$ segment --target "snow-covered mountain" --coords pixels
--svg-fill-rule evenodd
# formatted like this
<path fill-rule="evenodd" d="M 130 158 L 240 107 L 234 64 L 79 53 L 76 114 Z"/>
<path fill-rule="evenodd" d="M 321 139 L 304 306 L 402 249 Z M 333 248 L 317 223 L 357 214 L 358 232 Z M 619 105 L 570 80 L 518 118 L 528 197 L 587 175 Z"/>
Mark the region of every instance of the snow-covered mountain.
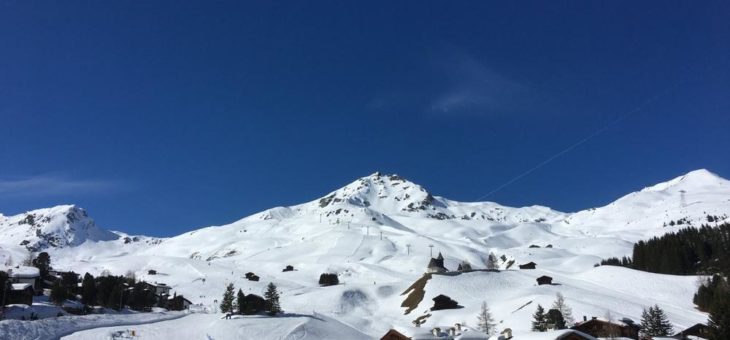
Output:
<path fill-rule="evenodd" d="M 624 196 L 606 206 L 582 211 L 570 215 L 560 224 L 569 225 L 579 230 L 597 235 L 612 235 L 621 234 L 623 238 L 634 241 L 660 235 L 683 227 L 692 226 L 698 227 L 703 224 L 715 225 L 727 220 L 730 214 L 730 182 L 709 171 L 702 169 L 693 171 L 668 181 L 651 186 Z"/>
<path fill-rule="evenodd" d="M 274 282 L 281 288 L 283 309 L 298 313 L 320 312 L 371 336 L 381 336 L 390 327 L 409 326 L 416 317 L 428 315 L 426 326 L 466 321 L 472 323 L 482 300 L 489 303 L 502 328 L 526 331 L 536 304 L 550 305 L 556 292 L 564 293 L 576 316 L 603 316 L 609 309 L 615 317 L 639 318 L 643 306 L 659 303 L 678 328 L 700 322 L 707 316 L 695 310 L 691 300 L 698 279 L 646 273 L 615 267 L 593 267 L 603 257 L 630 255 L 634 241 L 687 226 L 711 222 L 730 221 L 730 182 L 705 170 L 699 170 L 624 196 L 606 206 L 568 214 L 539 206 L 515 208 L 491 202 L 458 202 L 431 194 L 426 189 L 399 176 L 373 173 L 312 201 L 294 206 L 272 208 L 226 225 L 203 228 L 165 239 L 134 237 L 98 228 L 82 209 L 71 206 L 42 209 L 15 216 L 0 217 L 0 256 L 42 249 L 49 251 L 56 267 L 95 274 L 107 270 L 120 275 L 130 270 L 143 280 L 165 282 L 195 302 L 213 306 L 229 281 L 246 292 L 261 293 L 268 282 Z M 405 314 L 403 292 L 423 274 L 431 256 L 442 252 L 446 268 L 453 270 L 462 262 L 469 262 L 474 269 L 484 268 L 490 251 L 499 257 L 501 273 L 477 272 L 452 276 L 435 276 L 426 284 L 424 298 L 411 313 Z M 464 309 L 427 312 L 431 298 L 442 293 L 457 299 Z M 331 287 L 318 287 L 319 273 L 336 272 L 343 284 Z M 560 286 L 536 286 L 535 278 L 542 275 L 551 275 Z M 516 270 L 518 263 L 537 262 L 537 270 Z M 242 277 L 251 270 L 261 277 L 261 282 L 248 281 Z M 294 265 L 295 271 L 281 272 L 286 265 Z M 158 275 L 148 275 L 150 269 L 156 270 Z"/>
<path fill-rule="evenodd" d="M 3 237 L 4 245 L 16 244 L 32 251 L 37 251 L 52 247 L 60 248 L 79 245 L 87 241 L 107 241 L 119 238 L 117 234 L 98 228 L 94 222 L 83 209 L 70 205 L 63 205 L 50 208 L 33 210 L 22 214 L 7 217 L 0 215 L 0 233 Z"/>

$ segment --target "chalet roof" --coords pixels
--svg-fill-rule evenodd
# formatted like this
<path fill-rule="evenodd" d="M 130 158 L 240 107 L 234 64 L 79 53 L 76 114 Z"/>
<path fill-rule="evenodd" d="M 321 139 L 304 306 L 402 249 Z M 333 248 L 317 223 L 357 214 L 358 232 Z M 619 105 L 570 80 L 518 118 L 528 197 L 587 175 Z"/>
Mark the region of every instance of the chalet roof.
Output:
<path fill-rule="evenodd" d="M 437 259 L 431 258 L 427 267 L 430 268 L 443 268 L 443 266 Z"/>
<path fill-rule="evenodd" d="M 8 269 L 8 273 L 9 277 L 16 278 L 31 278 L 40 277 L 40 273 L 39 269 L 35 267 L 23 266 L 18 266 L 20 267 Z"/>
<path fill-rule="evenodd" d="M 621 327 L 640 327 L 634 323 L 629 323 L 622 321 L 616 321 L 610 322 L 606 320 L 599 318 L 595 318 L 595 317 L 582 322 L 581 322 L 574 324 L 576 325 L 570 328 L 572 329 L 576 329 L 584 325 L 587 325 L 593 323 L 606 324 L 610 324 L 615 325 Z"/>
<path fill-rule="evenodd" d="M 701 323 L 698 323 L 676 334 L 675 337 L 680 336 L 684 334 L 690 334 L 698 332 L 703 329 L 705 329 L 710 328 L 706 325 Z"/>
<path fill-rule="evenodd" d="M 178 295 L 176 296 L 170 296 L 166 299 L 171 300 L 181 299 L 191 304 L 193 303 L 182 295 Z"/>
<path fill-rule="evenodd" d="M 552 279 L 552 277 L 546 275 L 542 275 L 544 276 L 541 276 L 537 278 L 538 280 L 545 279 Z"/>
<path fill-rule="evenodd" d="M 440 251 L 437 257 L 438 260 L 443 260 L 444 258 L 441 253 Z"/>

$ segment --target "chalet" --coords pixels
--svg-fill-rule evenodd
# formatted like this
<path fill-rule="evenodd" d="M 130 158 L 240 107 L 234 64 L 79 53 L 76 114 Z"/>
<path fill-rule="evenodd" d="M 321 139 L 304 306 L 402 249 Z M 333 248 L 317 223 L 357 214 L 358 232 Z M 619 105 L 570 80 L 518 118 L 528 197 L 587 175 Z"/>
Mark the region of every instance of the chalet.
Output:
<path fill-rule="evenodd" d="M 709 332 L 709 327 L 704 324 L 698 323 L 672 336 L 677 339 L 690 339 L 690 337 L 697 337 L 707 339 L 710 337 Z"/>
<path fill-rule="evenodd" d="M 249 315 L 258 313 L 264 311 L 266 307 L 266 303 L 265 299 L 260 296 L 253 294 L 249 294 L 244 296 L 244 314 Z"/>
<path fill-rule="evenodd" d="M 9 291 L 6 297 L 6 304 L 24 304 L 30 306 L 33 304 L 33 296 L 36 294 L 31 284 L 27 283 L 12 283 Z"/>
<path fill-rule="evenodd" d="M 16 284 L 29 284 L 31 287 L 35 295 L 41 295 L 43 291 L 42 287 L 42 283 L 39 269 L 35 267 L 19 266 L 18 267 L 12 268 L 8 270 L 8 275 L 11 283 Z"/>
<path fill-rule="evenodd" d="M 574 330 L 560 330 L 552 332 L 556 333 L 554 339 L 559 340 L 594 340 L 595 338 L 587 334 Z"/>
<path fill-rule="evenodd" d="M 461 307 L 458 304 L 458 302 L 445 295 L 439 295 L 434 298 L 433 297 L 434 304 L 431 310 L 456 309 Z"/>
<path fill-rule="evenodd" d="M 390 329 L 382 338 L 381 336 L 381 340 L 410 340 L 411 338 L 406 336 L 403 334 L 394 329 Z"/>
<path fill-rule="evenodd" d="M 536 267 L 536 263 L 532 262 L 530 262 L 525 264 L 519 265 L 520 270 L 521 269 L 535 269 Z"/>
<path fill-rule="evenodd" d="M 281 271 L 284 272 L 289 272 L 294 270 L 293 266 L 289 265 L 288 265 Z"/>
<path fill-rule="evenodd" d="M 592 319 L 577 324 L 570 328 L 592 336 L 598 338 L 624 337 L 634 339 L 639 339 L 639 333 L 640 327 L 632 322 L 625 321 L 615 322 L 611 322 L 593 317 Z"/>
<path fill-rule="evenodd" d="M 154 291 L 155 295 L 160 296 L 164 296 L 169 295 L 171 288 L 171 287 L 163 283 L 159 283 L 155 285 L 154 286 Z"/>
<path fill-rule="evenodd" d="M 474 329 L 463 327 L 458 323 L 453 326 L 433 327 L 429 328 L 413 327 L 394 329 L 390 329 L 380 340 L 442 340 L 485 340 L 489 338 L 486 334 L 480 332 Z"/>
<path fill-rule="evenodd" d="M 440 251 L 437 258 L 431 258 L 428 264 L 426 273 L 443 273 L 448 271 L 444 266 L 444 259 Z"/>
<path fill-rule="evenodd" d="M 170 310 L 176 311 L 180 311 L 188 309 L 191 304 L 192 306 L 192 302 L 183 297 L 183 295 L 176 295 L 168 298 L 167 303 L 167 309 Z"/>
<path fill-rule="evenodd" d="M 536 280 L 539 286 L 540 285 L 551 285 L 552 283 L 552 277 L 547 276 L 543 275 L 543 276 L 537 278 Z"/>
<path fill-rule="evenodd" d="M 156 275 L 157 273 L 157 271 L 153 269 L 149 269 L 151 270 L 148 270 L 148 275 Z"/>

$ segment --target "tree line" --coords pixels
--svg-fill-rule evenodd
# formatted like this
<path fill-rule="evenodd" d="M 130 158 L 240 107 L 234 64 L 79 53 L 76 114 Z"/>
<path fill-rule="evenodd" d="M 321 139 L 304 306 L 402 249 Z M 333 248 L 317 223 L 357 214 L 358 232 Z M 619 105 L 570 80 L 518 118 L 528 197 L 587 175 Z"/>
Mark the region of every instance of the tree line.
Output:
<path fill-rule="evenodd" d="M 708 325 L 710 329 L 711 339 L 730 339 L 730 285 L 727 280 L 730 273 L 730 223 L 724 223 L 715 227 L 704 224 L 699 228 L 689 227 L 657 237 L 635 243 L 633 248 L 632 257 L 614 258 L 605 259 L 601 261 L 601 265 L 615 265 L 655 273 L 679 275 L 713 275 L 703 279 L 693 300 L 699 309 L 709 313 Z M 708 216 L 708 222 L 718 222 L 717 216 Z"/>

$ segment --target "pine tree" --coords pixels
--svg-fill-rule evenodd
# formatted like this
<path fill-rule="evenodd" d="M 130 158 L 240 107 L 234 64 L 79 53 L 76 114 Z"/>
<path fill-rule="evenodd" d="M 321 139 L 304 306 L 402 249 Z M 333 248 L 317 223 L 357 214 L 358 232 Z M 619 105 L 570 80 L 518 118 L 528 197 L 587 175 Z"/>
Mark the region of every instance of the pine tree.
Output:
<path fill-rule="evenodd" d="M 109 294 L 106 302 L 106 306 L 110 307 L 116 310 L 121 310 L 123 303 L 122 299 L 123 295 L 123 288 L 120 281 L 116 281 L 118 282 L 114 285 Z"/>
<path fill-rule="evenodd" d="M 37 258 L 31 260 L 33 266 L 39 269 L 40 274 L 41 278 L 46 278 L 51 267 L 50 266 L 51 261 L 50 256 L 47 252 L 41 252 Z"/>
<path fill-rule="evenodd" d="M 494 334 L 496 330 L 496 325 L 486 302 L 484 300 L 482 303 L 480 312 L 477 317 L 478 321 L 477 322 L 477 327 L 481 332 L 485 333 L 490 336 Z"/>
<path fill-rule="evenodd" d="M 673 328 L 664 311 L 657 305 L 648 308 L 648 310 L 644 309 L 642 313 L 641 323 L 642 333 L 646 336 L 669 336 L 672 332 Z"/>
<path fill-rule="evenodd" d="M 574 320 L 572 314 L 572 309 L 566 304 L 564 296 L 559 292 L 556 295 L 556 299 L 552 305 L 552 309 L 556 309 L 560 311 L 565 322 L 565 327 L 570 327 L 574 325 Z"/>
<path fill-rule="evenodd" d="M 51 290 L 49 300 L 53 303 L 57 305 L 62 305 L 67 298 L 67 293 L 64 287 L 61 286 L 60 280 L 56 280 L 53 284 Z"/>
<path fill-rule="evenodd" d="M 672 324 L 669 321 L 664 311 L 657 305 L 654 305 L 654 312 L 653 319 L 657 332 L 653 336 L 670 336 L 673 330 Z"/>
<path fill-rule="evenodd" d="M 271 282 L 270 282 L 265 293 L 266 309 L 269 315 L 273 316 L 281 312 L 279 301 L 279 293 L 278 293 L 275 285 Z"/>
<path fill-rule="evenodd" d="M 557 309 L 549 309 L 546 315 L 547 324 L 552 325 L 553 329 L 561 330 L 566 328 L 566 323 L 564 318 L 561 312 Z"/>
<path fill-rule="evenodd" d="M 641 331 L 644 336 L 648 336 L 653 332 L 652 323 L 652 318 L 649 312 L 645 307 L 642 312 L 641 321 Z M 650 310 L 652 309 L 650 306 Z"/>
<path fill-rule="evenodd" d="M 544 308 L 538 304 L 536 312 L 533 315 L 532 327 L 532 331 L 544 332 L 547 331 L 547 319 Z"/>
<path fill-rule="evenodd" d="M 237 313 L 243 315 L 245 311 L 246 308 L 245 303 L 245 295 L 242 291 L 240 288 L 237 294 Z"/>
<path fill-rule="evenodd" d="M 92 275 L 87 272 L 84 276 L 82 283 L 82 302 L 87 305 L 95 304 L 96 300 L 97 291 L 96 284 Z"/>
<path fill-rule="evenodd" d="M 722 296 L 717 298 L 710 309 L 708 324 L 710 331 L 710 340 L 719 340 L 730 339 L 730 294 L 725 294 Z"/>
<path fill-rule="evenodd" d="M 229 283 L 226 288 L 226 290 L 220 303 L 221 312 L 226 313 L 234 313 L 234 288 L 233 283 Z"/>

